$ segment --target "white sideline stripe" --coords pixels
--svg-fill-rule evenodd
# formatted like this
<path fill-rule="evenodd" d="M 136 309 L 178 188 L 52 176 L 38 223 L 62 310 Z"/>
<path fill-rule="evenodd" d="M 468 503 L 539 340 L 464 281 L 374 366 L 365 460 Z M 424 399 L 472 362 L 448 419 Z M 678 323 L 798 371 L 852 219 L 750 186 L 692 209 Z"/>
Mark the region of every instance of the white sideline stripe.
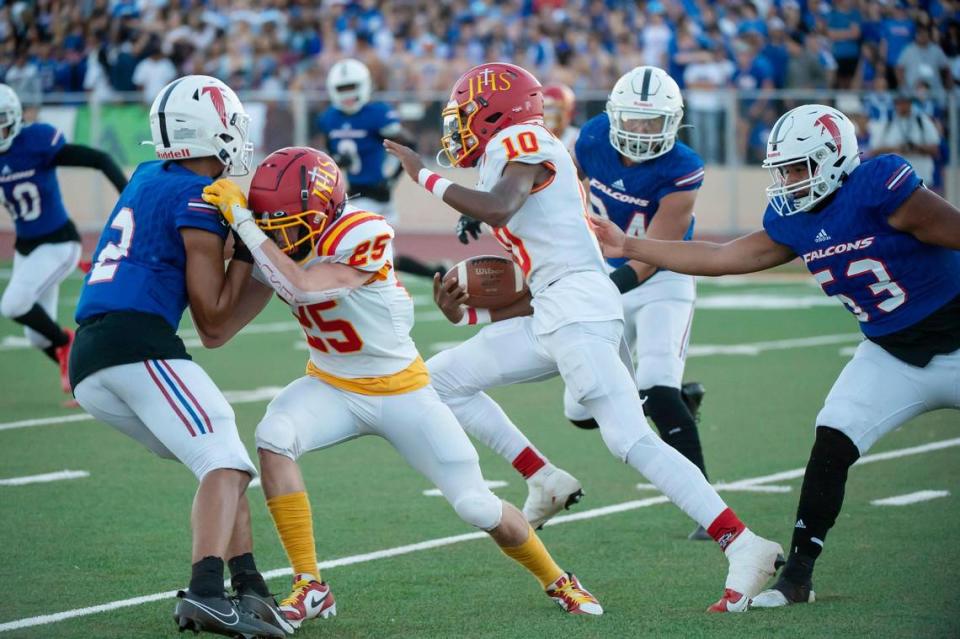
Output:
<path fill-rule="evenodd" d="M 64 480 L 68 480 L 89 477 L 89 472 L 85 471 L 64 470 L 50 473 L 4 479 L 0 479 L 0 486 L 18 486 L 37 483 L 45 483 Z"/>
<path fill-rule="evenodd" d="M 880 506 L 900 506 L 909 505 L 948 496 L 950 495 L 949 491 L 943 490 L 923 490 L 912 493 L 875 500 L 869 502 L 873 505 Z"/>
<path fill-rule="evenodd" d="M 12 429 L 31 427 L 44 425 L 85 421 L 94 419 L 88 413 L 79 414 L 56 416 L 23 420 L 5 423 L 0 424 L 0 431 Z"/>
<path fill-rule="evenodd" d="M 507 481 L 497 480 L 485 480 L 485 484 L 492 490 L 492 489 L 504 487 L 509 485 Z M 442 492 L 436 488 L 421 491 L 423 495 L 432 497 L 435 496 L 442 496 Z"/>
<path fill-rule="evenodd" d="M 168 591 L 94 606 L 16 620 L 0 624 L 0 632 L 48 624 L 64 620 L 175 597 L 176 591 Z M 383 559 L 487 537 L 485 532 L 473 532 L 464 534 L 428 540 L 412 544 L 320 562 L 320 570 Z M 551 526 L 574 521 L 586 520 L 668 502 L 665 496 L 640 499 L 555 517 L 544 525 Z M 960 446 L 960 437 L 912 447 L 863 456 L 856 465 L 892 459 Z M 732 482 L 726 486 L 753 486 L 783 479 L 795 478 L 803 475 L 805 468 L 801 468 Z M 282 568 L 263 572 L 264 577 L 270 579 L 292 574 L 292 568 Z"/>

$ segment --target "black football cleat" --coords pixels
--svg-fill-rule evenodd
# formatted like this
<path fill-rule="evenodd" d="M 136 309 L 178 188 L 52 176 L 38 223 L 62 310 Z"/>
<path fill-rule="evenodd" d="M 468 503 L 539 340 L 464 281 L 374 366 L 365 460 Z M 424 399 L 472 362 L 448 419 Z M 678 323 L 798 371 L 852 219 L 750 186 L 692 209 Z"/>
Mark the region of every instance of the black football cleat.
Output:
<path fill-rule="evenodd" d="M 811 603 L 815 602 L 812 580 L 808 579 L 803 583 L 798 584 L 790 581 L 780 576 L 772 588 L 763 591 L 753 597 L 749 605 L 750 608 L 777 608 L 799 603 Z"/>
<path fill-rule="evenodd" d="M 282 639 L 287 636 L 284 631 L 264 621 L 245 610 L 240 610 L 234 602 L 223 596 L 215 597 L 200 597 L 187 590 L 177 592 L 178 601 L 174 613 L 174 619 L 180 632 L 190 630 L 194 632 L 208 632 L 238 639 L 255 639 L 259 638 Z"/>
<path fill-rule="evenodd" d="M 289 623 L 284 615 L 280 610 L 274 597 L 263 597 L 254 592 L 244 589 L 233 598 L 239 610 L 248 612 L 263 621 L 283 631 L 285 635 L 292 636 L 296 629 Z"/>
<path fill-rule="evenodd" d="M 699 412 L 705 393 L 705 389 L 702 383 L 698 382 L 687 382 L 682 384 L 681 389 L 681 398 L 696 421 L 699 422 L 700 417 Z"/>

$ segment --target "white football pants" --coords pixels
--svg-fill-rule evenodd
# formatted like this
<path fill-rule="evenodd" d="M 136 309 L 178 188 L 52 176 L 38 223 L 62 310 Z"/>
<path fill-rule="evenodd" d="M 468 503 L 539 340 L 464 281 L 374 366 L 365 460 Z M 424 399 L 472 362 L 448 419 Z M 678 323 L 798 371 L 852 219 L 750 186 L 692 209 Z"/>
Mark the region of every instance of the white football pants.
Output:
<path fill-rule="evenodd" d="M 866 340 L 860 344 L 832 387 L 816 420 L 816 425 L 830 427 L 845 433 L 858 448 L 861 454 L 865 453 L 883 436 L 920 414 L 941 408 L 960 408 L 960 350 L 934 357 L 926 367 L 920 368 L 901 361 L 873 342 Z"/>
<path fill-rule="evenodd" d="M 642 390 L 657 386 L 681 388 L 693 316 L 696 291 L 694 277 L 661 270 L 638 288 L 621 295 L 625 320 L 624 335 L 630 350 L 634 357 L 636 387 Z M 573 420 L 585 420 L 592 417 L 585 408 L 574 400 L 572 393 L 566 391 L 564 395 L 564 411 L 567 418 Z"/>
<path fill-rule="evenodd" d="M 134 439 L 159 456 L 168 459 L 177 459 L 191 470 L 200 481 L 209 471 L 226 468 L 241 470 L 254 477 L 258 474 L 238 434 L 233 410 L 220 391 L 201 367 L 191 360 L 174 359 L 170 360 L 153 360 L 110 367 L 99 371 L 83 379 L 73 390 L 77 401 L 88 413 Z"/>
<path fill-rule="evenodd" d="M 621 321 L 573 322 L 545 335 L 533 334 L 533 317 L 528 316 L 495 323 L 487 326 L 469 340 L 430 359 L 428 363 L 434 385 L 466 431 L 510 461 L 529 443 L 498 405 L 483 391 L 492 387 L 543 380 L 559 374 L 576 401 L 585 406 L 598 422 L 603 440 L 614 456 L 634 467 L 699 524 L 707 528 L 727 506 L 695 466 L 657 436 L 647 424 L 624 349 Z"/>
<path fill-rule="evenodd" d="M 484 530 L 491 530 L 499 525 L 502 515 L 502 502 L 487 488 L 481 473 L 477 452 L 450 410 L 440 399 L 432 386 L 397 395 L 363 395 L 339 389 L 311 376 L 304 376 L 289 384 L 270 404 L 256 431 L 257 446 L 295 460 L 308 451 L 322 449 L 365 435 L 374 435 L 386 439 L 410 465 L 433 483 L 466 523 Z"/>
<path fill-rule="evenodd" d="M 20 317 L 29 311 L 35 304 L 39 304 L 53 320 L 57 321 L 58 311 L 59 284 L 76 269 L 81 250 L 80 242 L 62 242 L 40 245 L 27 256 L 15 252 L 11 278 L 0 300 L 0 314 L 9 318 Z M 24 334 L 33 346 L 42 349 L 50 346 L 49 340 L 29 328 L 24 327 Z"/>

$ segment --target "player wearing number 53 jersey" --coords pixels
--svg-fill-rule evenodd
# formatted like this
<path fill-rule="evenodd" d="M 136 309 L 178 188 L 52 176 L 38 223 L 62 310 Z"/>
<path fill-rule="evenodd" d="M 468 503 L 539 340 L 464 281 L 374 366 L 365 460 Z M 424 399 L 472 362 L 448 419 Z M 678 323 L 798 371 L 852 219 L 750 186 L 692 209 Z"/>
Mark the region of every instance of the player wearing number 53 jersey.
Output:
<path fill-rule="evenodd" d="M 594 415 L 610 453 L 640 472 L 716 539 L 730 563 L 724 596 L 709 608 L 717 612 L 740 611 L 774 571 L 781 548 L 749 531 L 691 462 L 656 436 L 646 423 L 623 344 L 623 317 L 619 292 L 607 275 L 598 245 L 586 219 L 585 202 L 572 158 L 559 140 L 543 126 L 541 85 L 528 71 L 511 64 L 491 63 L 472 68 L 456 83 L 444 113 L 443 150 L 456 166 L 479 166 L 478 189 L 458 186 L 428 170 L 412 150 L 387 142 L 387 148 L 399 157 L 406 171 L 424 187 L 462 213 L 488 224 L 522 269 L 532 294 L 533 314 L 492 324 L 459 346 L 435 356 L 429 364 L 438 391 L 468 431 L 496 450 L 499 434 L 516 428 L 484 390 L 496 386 L 545 379 L 559 374 L 576 399 Z"/>
<path fill-rule="evenodd" d="M 66 143 L 62 132 L 47 124 L 37 123 L 23 126 L 21 102 L 15 92 L 6 85 L 0 85 L 0 203 L 13 217 L 16 235 L 13 273 L 0 301 L 0 314 L 21 324 L 30 343 L 60 365 L 61 383 L 64 392 L 70 393 L 67 364 L 73 332 L 56 324 L 59 284 L 76 268 L 81 249 L 79 236 L 65 209 L 57 181 L 56 168 L 60 166 L 80 166 L 100 169 L 120 193 L 127 182 L 122 170 L 105 153 L 85 146 Z"/>
<path fill-rule="evenodd" d="M 574 614 L 602 614 L 600 604 L 570 575 L 558 567 L 519 511 L 495 496 L 484 483 L 475 450 L 452 413 L 430 384 L 429 374 L 409 334 L 413 324 L 413 303 L 393 272 L 393 230 L 380 215 L 360 210 L 343 211 L 345 197 L 342 173 L 329 156 L 310 148 L 287 148 L 271 154 L 260 165 L 251 184 L 248 211 L 243 193 L 229 180 L 220 180 L 205 190 L 207 200 L 218 205 L 252 253 L 261 273 L 259 277 L 281 296 L 303 327 L 311 353 L 305 376 L 291 383 L 271 402 L 256 432 L 265 496 L 295 574 L 292 592 L 280 606 L 295 627 L 310 618 L 335 614 L 333 595 L 319 576 L 309 503 L 297 460 L 303 454 L 366 435 L 384 437 L 408 463 L 436 485 L 464 522 L 488 532 L 505 553 L 529 570 L 557 603 Z M 250 294 L 261 306 L 272 289 L 263 286 Z"/>
<path fill-rule="evenodd" d="M 774 607 L 814 600 L 812 573 L 826 536 L 840 512 L 849 467 L 882 436 L 921 413 L 939 408 L 960 408 L 960 252 L 960 211 L 924 187 L 907 161 L 897 155 L 883 155 L 861 163 L 854 126 L 844 114 L 830 107 L 809 104 L 784 113 L 770 132 L 765 163 L 774 179 L 767 191 L 770 202 L 763 219 L 764 229 L 722 245 L 702 242 L 672 242 L 627 238 L 612 224 L 598 219 L 595 223 L 606 253 L 612 257 L 624 256 L 680 272 L 709 275 L 755 272 L 800 257 L 827 294 L 839 298 L 856 317 L 867 340 L 861 343 L 835 383 L 816 419 L 816 438 L 806 470 L 788 562 L 775 587 L 756 596 L 752 607 Z"/>
<path fill-rule="evenodd" d="M 193 531 L 192 573 L 188 590 L 179 593 L 174 616 L 180 629 L 207 630 L 232 636 L 284 637 L 289 628 L 273 601 L 253 561 L 249 508 L 244 490 L 257 471 L 239 437 L 232 408 L 206 372 L 191 360 L 176 332 L 188 304 L 197 330 L 205 346 L 219 346 L 222 334 L 251 311 L 238 303 L 242 291 L 251 285 L 252 260 L 240 248 L 224 271 L 224 241 L 229 231 L 216 207 L 202 201 L 203 188 L 225 172 L 238 176 L 248 172 L 253 147 L 246 142 L 249 118 L 233 91 L 217 79 L 205 76 L 186 76 L 163 87 L 150 111 L 151 133 L 159 161 L 140 164 L 107 221 L 75 313 L 79 325 L 70 360 L 70 372 L 76 399 L 87 412 L 141 443 L 160 457 L 179 460 L 199 479 L 191 519 Z M 237 599 L 224 598 L 223 581 L 225 559 L 229 564 Z"/>

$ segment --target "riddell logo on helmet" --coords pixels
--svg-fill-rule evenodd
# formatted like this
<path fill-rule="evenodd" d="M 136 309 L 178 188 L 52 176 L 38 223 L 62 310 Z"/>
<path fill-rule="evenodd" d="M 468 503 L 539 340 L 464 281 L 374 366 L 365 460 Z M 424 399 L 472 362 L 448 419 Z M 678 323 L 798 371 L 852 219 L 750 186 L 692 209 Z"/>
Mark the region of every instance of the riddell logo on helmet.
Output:
<path fill-rule="evenodd" d="M 848 252 L 865 249 L 872 245 L 875 239 L 875 235 L 870 237 L 862 238 L 852 242 L 843 243 L 827 247 L 810 252 L 803 255 L 803 259 L 806 264 L 821 259 Z"/>
<path fill-rule="evenodd" d="M 191 156 L 189 149 L 177 149 L 179 150 L 163 151 L 158 151 L 156 156 L 160 159 L 181 159 L 190 158 Z"/>
<path fill-rule="evenodd" d="M 477 95 L 484 92 L 485 88 L 495 92 L 509 90 L 512 85 L 511 80 L 512 74 L 504 71 L 497 73 L 487 68 L 481 72 L 469 79 L 470 99 L 473 99 Z"/>

